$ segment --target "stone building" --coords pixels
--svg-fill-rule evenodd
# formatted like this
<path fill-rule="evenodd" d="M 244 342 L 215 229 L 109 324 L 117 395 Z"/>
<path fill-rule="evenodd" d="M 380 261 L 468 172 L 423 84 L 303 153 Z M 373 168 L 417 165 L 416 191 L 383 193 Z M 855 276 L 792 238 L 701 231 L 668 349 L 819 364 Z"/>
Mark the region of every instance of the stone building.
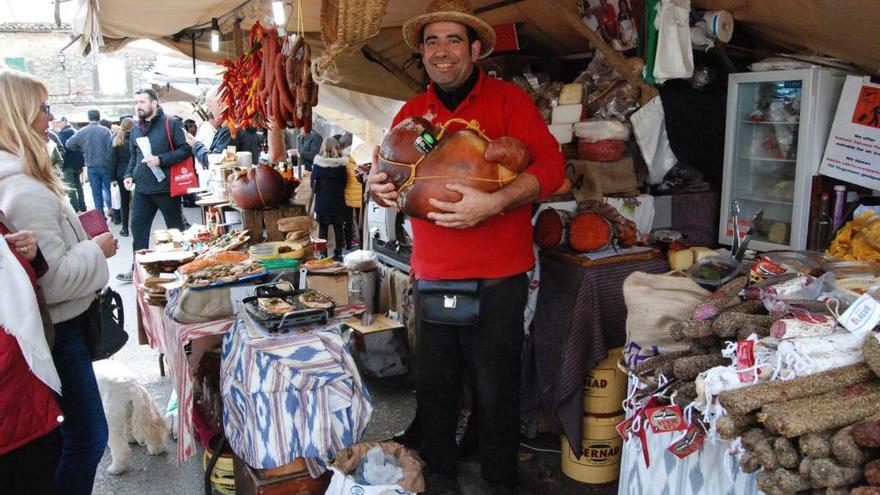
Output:
<path fill-rule="evenodd" d="M 146 51 L 128 48 L 95 57 L 79 55 L 73 45 L 65 49 L 71 41 L 70 25 L 57 26 L 53 23 L 0 23 L 0 58 L 7 66 L 36 75 L 46 83 L 53 114 L 59 118 L 63 116 L 74 122 L 85 122 L 87 109 L 98 108 L 106 119 L 116 121 L 122 115 L 131 115 L 133 111 L 133 96 L 136 89 L 147 86 L 146 76 L 156 63 L 156 55 Z"/>

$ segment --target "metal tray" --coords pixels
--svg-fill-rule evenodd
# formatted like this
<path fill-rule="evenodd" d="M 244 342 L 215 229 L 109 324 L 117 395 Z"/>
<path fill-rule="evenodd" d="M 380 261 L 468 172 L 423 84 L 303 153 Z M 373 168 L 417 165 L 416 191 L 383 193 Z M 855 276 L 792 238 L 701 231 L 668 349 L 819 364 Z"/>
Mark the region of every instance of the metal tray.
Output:
<path fill-rule="evenodd" d="M 201 286 L 195 286 L 189 285 L 188 288 L 192 290 L 202 290 L 226 286 L 259 279 L 269 275 L 268 270 L 263 272 L 250 275 L 230 281 L 222 281 L 214 282 L 210 284 Z"/>
<path fill-rule="evenodd" d="M 303 325 L 318 323 L 326 323 L 334 313 L 335 305 L 328 308 L 307 308 L 299 302 L 298 296 L 305 291 L 296 290 L 292 291 L 284 291 L 279 289 L 262 286 L 256 290 L 257 295 L 244 298 L 242 304 L 249 315 L 258 323 L 264 326 L 269 332 L 282 333 Z M 275 298 L 275 297 L 283 299 L 294 307 L 294 310 L 283 314 L 268 312 L 259 307 L 258 299 L 263 298 Z"/>

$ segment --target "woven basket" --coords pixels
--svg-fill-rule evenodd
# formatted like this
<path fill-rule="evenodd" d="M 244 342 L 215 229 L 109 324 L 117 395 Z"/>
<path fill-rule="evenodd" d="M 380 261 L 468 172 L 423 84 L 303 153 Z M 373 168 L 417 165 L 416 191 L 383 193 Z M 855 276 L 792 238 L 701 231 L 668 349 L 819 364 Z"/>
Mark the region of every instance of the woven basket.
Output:
<path fill-rule="evenodd" d="M 313 73 L 315 81 L 320 83 L 327 79 L 327 72 L 331 67 L 336 57 L 346 51 L 359 49 L 367 41 L 378 34 L 385 11 L 387 0 L 322 0 L 320 20 L 321 20 L 321 36 L 326 49 L 325 53 L 313 62 Z"/>

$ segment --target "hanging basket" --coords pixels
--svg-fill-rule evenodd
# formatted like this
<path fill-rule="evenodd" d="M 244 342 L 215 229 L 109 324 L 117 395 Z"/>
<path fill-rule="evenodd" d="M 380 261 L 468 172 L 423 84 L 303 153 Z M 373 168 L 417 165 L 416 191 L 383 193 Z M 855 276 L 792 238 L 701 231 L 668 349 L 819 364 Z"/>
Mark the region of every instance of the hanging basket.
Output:
<path fill-rule="evenodd" d="M 320 20 L 321 20 L 321 36 L 326 49 L 323 55 L 315 60 L 313 64 L 313 74 L 316 81 L 321 82 L 327 79 L 327 72 L 331 68 L 336 57 L 345 52 L 358 49 L 370 39 L 378 34 L 385 11 L 387 0 L 322 0 Z"/>

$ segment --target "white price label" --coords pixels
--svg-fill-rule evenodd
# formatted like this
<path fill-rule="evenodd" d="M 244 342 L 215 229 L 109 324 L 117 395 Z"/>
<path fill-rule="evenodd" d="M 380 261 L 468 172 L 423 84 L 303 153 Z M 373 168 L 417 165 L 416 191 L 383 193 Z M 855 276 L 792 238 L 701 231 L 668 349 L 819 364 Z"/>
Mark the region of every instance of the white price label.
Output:
<path fill-rule="evenodd" d="M 880 303 L 869 294 L 864 294 L 855 301 L 837 320 L 850 332 L 857 335 L 863 335 L 872 330 L 880 321 Z"/>

